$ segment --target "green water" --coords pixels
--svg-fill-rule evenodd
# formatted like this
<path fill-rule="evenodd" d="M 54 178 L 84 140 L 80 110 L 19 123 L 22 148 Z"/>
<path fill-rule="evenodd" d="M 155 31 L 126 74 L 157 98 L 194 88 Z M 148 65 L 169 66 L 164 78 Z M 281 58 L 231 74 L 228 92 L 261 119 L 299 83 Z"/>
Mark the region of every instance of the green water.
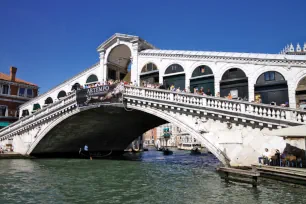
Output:
<path fill-rule="evenodd" d="M 177 204 L 184 203 L 245 203 L 249 204 L 256 203 L 306 203 L 306 187 L 288 184 L 271 180 L 261 180 L 261 185 L 256 189 L 247 184 L 231 183 L 225 183 L 214 170 L 219 163 L 215 157 L 211 155 L 190 156 L 188 152 L 176 150 L 172 156 L 163 156 L 161 152 L 149 151 L 138 154 L 127 154 L 123 157 L 112 160 L 56 159 L 12 160 L 0 160 L 0 204 L 13 203 L 125 203 L 173 203 Z"/>

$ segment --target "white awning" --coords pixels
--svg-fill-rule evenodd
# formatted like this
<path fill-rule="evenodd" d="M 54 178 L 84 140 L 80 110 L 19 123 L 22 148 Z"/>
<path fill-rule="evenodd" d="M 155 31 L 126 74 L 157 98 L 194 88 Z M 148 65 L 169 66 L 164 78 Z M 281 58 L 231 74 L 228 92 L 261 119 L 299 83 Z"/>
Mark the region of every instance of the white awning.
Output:
<path fill-rule="evenodd" d="M 273 136 L 290 137 L 306 137 L 306 125 L 299 125 L 301 126 L 296 126 L 292 127 L 279 129 L 273 130 L 265 130 L 262 132 L 266 135 Z"/>

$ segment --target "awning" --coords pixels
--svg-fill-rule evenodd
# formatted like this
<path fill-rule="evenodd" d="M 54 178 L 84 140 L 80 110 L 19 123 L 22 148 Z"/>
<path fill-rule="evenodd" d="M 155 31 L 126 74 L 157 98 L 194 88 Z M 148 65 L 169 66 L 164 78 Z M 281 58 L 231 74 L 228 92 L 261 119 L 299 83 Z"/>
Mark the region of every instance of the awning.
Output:
<path fill-rule="evenodd" d="M 5 127 L 9 125 L 10 123 L 6 121 L 1 121 L 0 123 L 0 127 Z"/>
<path fill-rule="evenodd" d="M 302 125 L 298 126 L 295 126 L 287 128 L 278 129 L 269 131 L 270 130 L 266 130 L 262 132 L 266 135 L 273 136 L 290 137 L 306 137 L 306 125 Z"/>

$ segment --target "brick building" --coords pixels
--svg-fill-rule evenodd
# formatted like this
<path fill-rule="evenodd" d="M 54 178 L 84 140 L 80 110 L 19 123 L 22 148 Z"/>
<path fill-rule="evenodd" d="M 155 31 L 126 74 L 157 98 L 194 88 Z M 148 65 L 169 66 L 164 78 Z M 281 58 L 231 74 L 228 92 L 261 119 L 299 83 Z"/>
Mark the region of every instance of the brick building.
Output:
<path fill-rule="evenodd" d="M 38 92 L 38 86 L 32 83 L 16 78 L 17 68 L 11 66 L 9 75 L 0 72 L 0 129 L 10 124 L 18 119 L 18 107 L 22 104 L 28 101 L 32 98 L 37 96 Z"/>

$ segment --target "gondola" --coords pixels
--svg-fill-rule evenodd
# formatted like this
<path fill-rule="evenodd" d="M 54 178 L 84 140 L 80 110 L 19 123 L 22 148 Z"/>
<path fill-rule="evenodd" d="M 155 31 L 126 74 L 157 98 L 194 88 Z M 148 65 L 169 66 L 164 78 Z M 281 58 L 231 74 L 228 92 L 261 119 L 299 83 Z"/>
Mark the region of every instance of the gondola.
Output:
<path fill-rule="evenodd" d="M 195 155 L 200 155 L 201 153 L 201 152 L 197 147 L 192 149 L 190 154 Z"/>
<path fill-rule="evenodd" d="M 163 154 L 166 155 L 172 155 L 173 153 L 173 151 L 172 151 L 167 148 L 166 147 L 163 151 Z"/>
<path fill-rule="evenodd" d="M 112 149 L 109 153 L 105 154 L 101 154 L 101 152 L 96 152 L 92 153 L 87 151 L 80 150 L 82 151 L 79 151 L 79 154 L 81 158 L 92 159 L 97 159 L 104 158 L 111 155 L 112 153 Z"/>

